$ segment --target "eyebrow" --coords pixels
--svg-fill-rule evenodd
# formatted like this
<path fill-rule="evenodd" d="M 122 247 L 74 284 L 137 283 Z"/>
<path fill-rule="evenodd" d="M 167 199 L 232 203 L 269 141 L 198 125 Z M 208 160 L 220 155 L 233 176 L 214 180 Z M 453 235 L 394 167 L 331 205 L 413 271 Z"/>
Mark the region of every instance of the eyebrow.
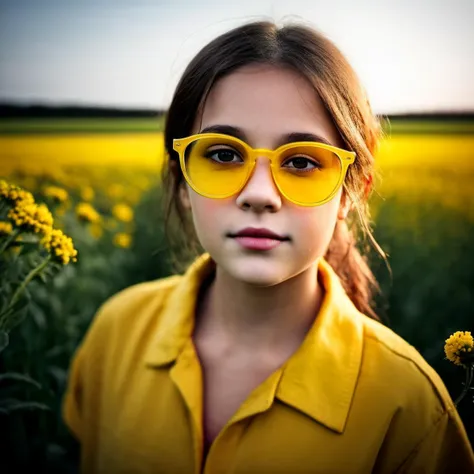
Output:
<path fill-rule="evenodd" d="M 319 135 L 307 132 L 293 132 L 281 136 L 277 147 L 284 144 L 305 141 L 324 143 L 331 146 L 336 146 L 328 141 L 327 139 Z M 247 138 L 245 132 L 241 129 L 237 127 L 229 125 L 221 125 L 217 124 L 206 127 L 198 133 L 223 133 L 237 138 L 243 141 L 247 142 Z"/>

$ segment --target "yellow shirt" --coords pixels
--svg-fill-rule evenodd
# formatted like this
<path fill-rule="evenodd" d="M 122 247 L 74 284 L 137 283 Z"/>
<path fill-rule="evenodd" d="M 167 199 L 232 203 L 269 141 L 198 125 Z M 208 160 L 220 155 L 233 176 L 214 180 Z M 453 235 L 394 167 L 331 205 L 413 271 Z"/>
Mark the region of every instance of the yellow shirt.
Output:
<path fill-rule="evenodd" d="M 405 473 L 421 474 L 474 473 L 474 455 L 461 420 L 442 380 L 417 351 L 389 328 L 357 311 L 345 292 L 333 268 L 322 257 L 318 268 L 325 291 L 322 305 L 313 325 L 299 348 L 286 362 L 251 393 L 215 439 L 204 464 L 202 458 L 203 443 L 202 420 L 203 412 L 202 373 L 191 338 L 196 298 L 200 285 L 215 269 L 215 263 L 207 253 L 195 260 L 185 273 L 132 286 L 113 296 L 99 310 L 72 361 L 68 385 L 63 404 L 63 419 L 81 443 L 81 471 L 86 474 L 197 473 L 213 474 L 320 473 L 326 474 Z"/>

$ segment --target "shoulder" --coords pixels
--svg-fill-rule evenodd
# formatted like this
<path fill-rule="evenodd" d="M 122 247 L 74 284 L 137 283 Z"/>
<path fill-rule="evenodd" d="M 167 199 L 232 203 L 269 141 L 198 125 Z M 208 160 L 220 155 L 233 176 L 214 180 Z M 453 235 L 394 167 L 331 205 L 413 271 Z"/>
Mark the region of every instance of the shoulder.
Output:
<path fill-rule="evenodd" d="M 117 317 L 126 317 L 128 310 L 132 309 L 145 308 L 149 305 L 163 303 L 172 291 L 178 282 L 183 277 L 180 275 L 174 275 L 165 278 L 139 283 L 128 287 L 116 293 L 107 299 L 100 307 L 98 313 L 101 314 L 106 314 L 113 318 Z"/>
<path fill-rule="evenodd" d="M 66 423 L 79 440 L 88 435 L 85 431 L 88 420 L 98 417 L 100 412 L 100 400 L 102 396 L 111 397 L 111 391 L 125 385 L 130 376 L 130 368 L 142 358 L 142 353 L 153 336 L 154 330 L 160 319 L 161 310 L 181 276 L 177 275 L 142 283 L 125 288 L 107 299 L 98 309 L 71 360 L 67 386 L 65 391 L 62 412 Z"/>
<path fill-rule="evenodd" d="M 181 275 L 173 275 L 168 277 L 132 285 L 116 293 L 103 302 L 96 312 L 84 337 L 82 345 L 93 346 L 98 346 L 101 351 L 105 350 L 104 341 L 110 347 L 114 341 L 134 341 L 139 333 L 145 332 L 159 321 L 161 312 L 173 290 L 182 277 Z"/>
<path fill-rule="evenodd" d="M 390 328 L 379 322 L 363 315 L 364 337 L 364 351 L 363 366 L 367 372 L 377 376 L 380 383 L 385 384 L 394 392 L 399 403 L 403 406 L 415 405 L 419 406 L 423 405 L 431 411 L 431 415 L 435 420 L 447 411 L 451 412 L 455 410 L 451 397 L 441 377 L 416 348 Z"/>
<path fill-rule="evenodd" d="M 411 466 L 416 466 L 423 473 L 429 464 L 434 466 L 428 472 L 435 472 L 434 462 L 448 466 L 451 462 L 450 457 L 455 453 L 459 454 L 459 465 L 471 466 L 474 459 L 463 423 L 451 397 L 441 377 L 416 348 L 390 328 L 362 314 L 364 339 L 362 360 L 355 400 L 356 412 L 363 415 L 365 420 L 375 431 L 379 430 L 384 440 L 377 463 L 381 472 L 412 472 Z M 419 472 L 413 467 L 413 472 Z"/>

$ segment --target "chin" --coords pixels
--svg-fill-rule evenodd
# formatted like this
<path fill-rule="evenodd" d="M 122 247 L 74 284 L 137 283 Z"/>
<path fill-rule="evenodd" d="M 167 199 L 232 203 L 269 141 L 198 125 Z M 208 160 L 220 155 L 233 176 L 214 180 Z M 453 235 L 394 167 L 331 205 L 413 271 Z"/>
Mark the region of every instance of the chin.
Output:
<path fill-rule="evenodd" d="M 291 276 L 291 269 L 287 267 L 276 259 L 269 256 L 253 255 L 247 255 L 245 256 L 238 256 L 232 259 L 224 258 L 223 265 L 227 273 L 237 280 L 254 286 L 267 287 L 275 285 L 285 280 Z"/>

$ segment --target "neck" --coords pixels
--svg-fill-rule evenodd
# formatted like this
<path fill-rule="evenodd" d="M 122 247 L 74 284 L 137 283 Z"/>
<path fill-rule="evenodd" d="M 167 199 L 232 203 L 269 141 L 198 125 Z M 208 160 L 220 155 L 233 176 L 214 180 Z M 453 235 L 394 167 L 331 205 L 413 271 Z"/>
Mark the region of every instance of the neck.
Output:
<path fill-rule="evenodd" d="M 224 352 L 246 352 L 264 354 L 269 354 L 282 351 L 292 353 L 301 343 L 312 325 L 321 305 L 324 294 L 322 286 L 318 279 L 318 262 L 316 262 L 302 273 L 279 284 L 269 287 L 258 287 L 236 280 L 217 265 L 214 279 L 203 290 L 201 302 L 196 315 L 194 338 L 207 341 L 211 344 L 220 346 Z"/>

